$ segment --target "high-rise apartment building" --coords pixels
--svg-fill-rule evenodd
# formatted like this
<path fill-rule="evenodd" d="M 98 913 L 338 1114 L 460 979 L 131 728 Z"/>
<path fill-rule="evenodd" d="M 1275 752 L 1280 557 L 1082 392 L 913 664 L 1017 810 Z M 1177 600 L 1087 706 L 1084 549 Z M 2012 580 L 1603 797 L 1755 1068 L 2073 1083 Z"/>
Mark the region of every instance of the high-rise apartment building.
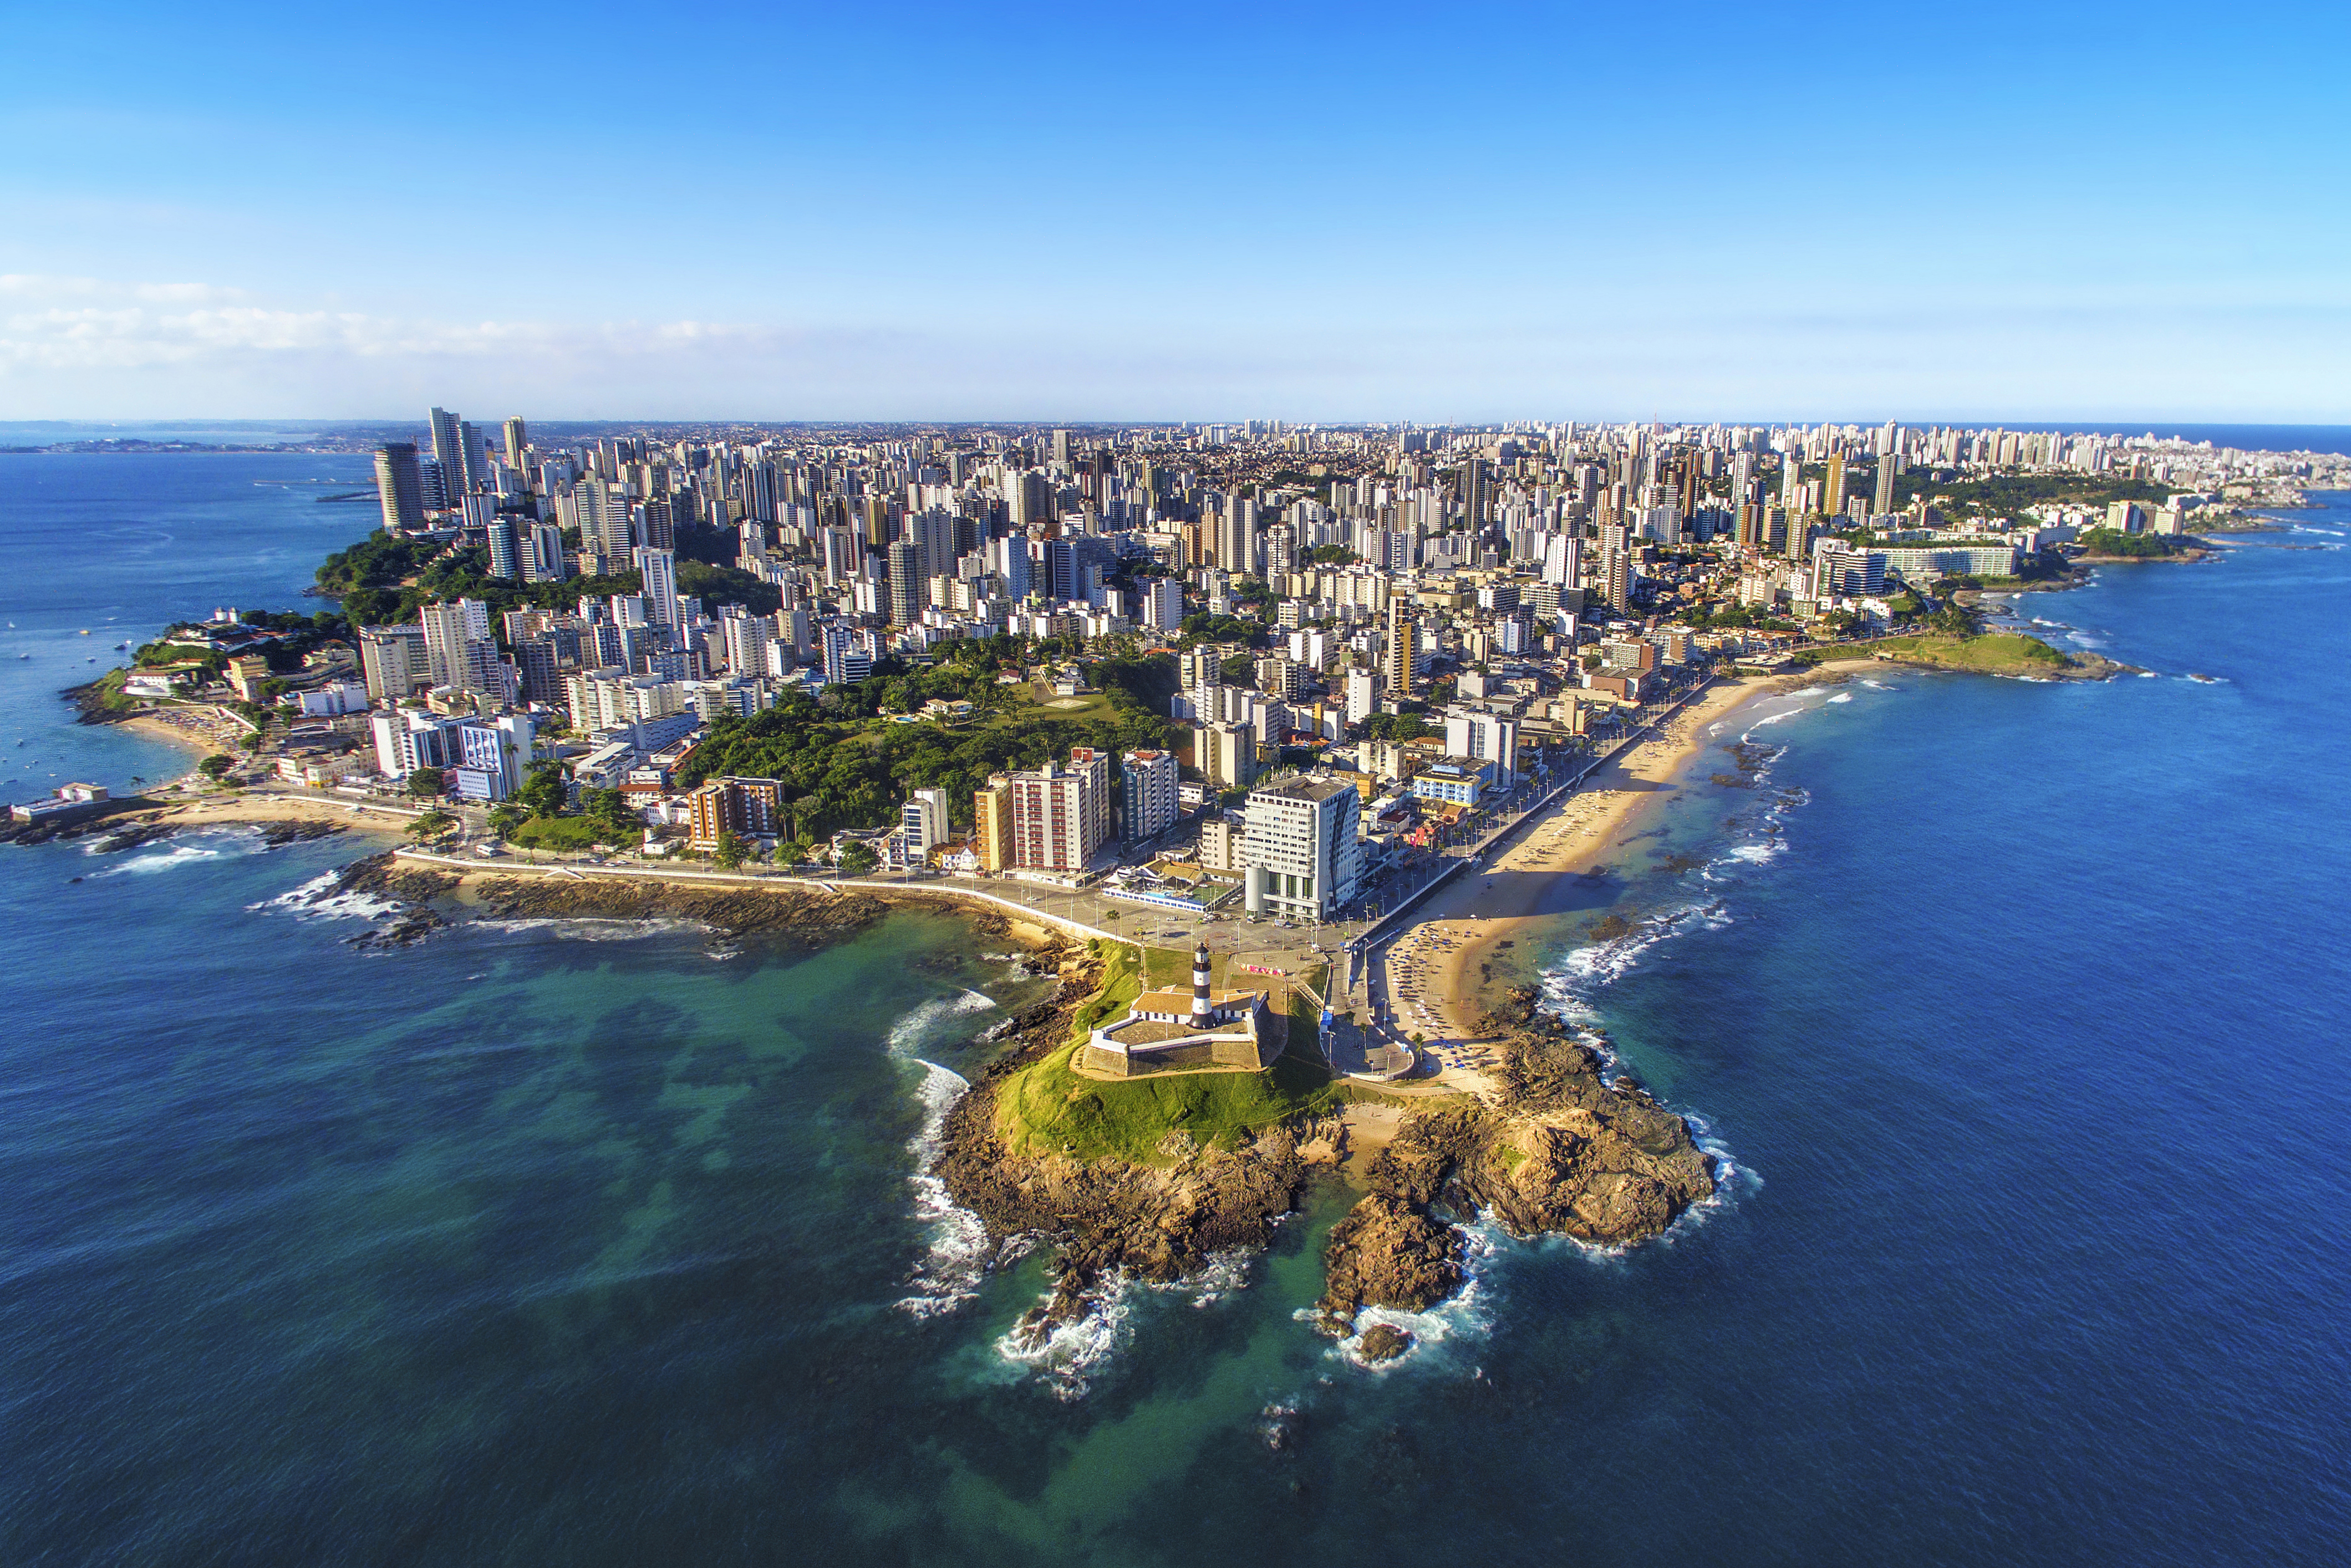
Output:
<path fill-rule="evenodd" d="M 1466 518 L 1473 531 L 1487 522 L 1489 505 L 1487 465 L 1483 459 L 1472 457 L 1464 464 L 1458 478 L 1459 495 Z"/>
<path fill-rule="evenodd" d="M 947 798 L 946 790 L 935 789 L 917 789 L 901 807 L 901 826 L 908 863 L 915 867 L 926 863 L 930 852 L 946 842 L 949 829 Z"/>
<path fill-rule="evenodd" d="M 1417 637 L 1416 622 L 1404 597 L 1391 596 L 1384 649 L 1386 691 L 1393 697 L 1409 697 L 1411 694 Z"/>
<path fill-rule="evenodd" d="M 496 680 L 487 666 L 496 661 L 496 645 L 490 639 L 487 605 L 480 601 L 464 598 L 455 602 L 423 605 L 420 613 L 430 678 L 434 686 L 448 686 L 467 691 L 486 692 L 497 689 Z"/>
<path fill-rule="evenodd" d="M 391 533 L 421 528 L 424 526 L 424 497 L 416 446 L 409 443 L 387 443 L 376 452 L 375 469 L 384 529 Z"/>
<path fill-rule="evenodd" d="M 1139 842 L 1156 836 L 1175 824 L 1178 812 L 1178 766 L 1174 754 L 1155 748 L 1129 751 L 1122 760 L 1122 800 L 1123 836 L 1129 842 Z"/>
<path fill-rule="evenodd" d="M 1519 731 L 1518 722 L 1511 717 L 1472 710 L 1449 711 L 1445 717 L 1447 755 L 1495 763 L 1495 779 L 1505 786 L 1515 782 L 1515 761 Z"/>
<path fill-rule="evenodd" d="M 1183 593 L 1180 580 L 1172 577 L 1146 579 L 1141 590 L 1143 624 L 1153 629 L 1172 631 L 1181 626 L 1184 613 Z"/>
<path fill-rule="evenodd" d="M 1353 783 L 1301 776 L 1254 789 L 1248 799 L 1244 851 L 1245 903 L 1249 911 L 1329 920 L 1354 897 L 1360 867 L 1358 836 L 1362 802 Z"/>
<path fill-rule="evenodd" d="M 678 611 L 674 556 L 671 550 L 641 548 L 634 551 L 634 564 L 640 574 L 647 622 L 675 631 L 678 622 Z"/>
<path fill-rule="evenodd" d="M 887 558 L 888 611 L 890 624 L 896 626 L 912 626 L 921 616 L 925 584 L 921 546 L 914 538 L 900 538 L 888 546 Z"/>
<path fill-rule="evenodd" d="M 974 830 L 974 852 L 982 872 L 1000 873 L 1015 863 L 1012 840 L 1011 791 L 1009 775 L 992 775 L 987 786 L 975 792 Z"/>
<path fill-rule="evenodd" d="M 1111 817 L 1108 756 L 1085 747 L 1073 748 L 1066 769 L 1049 762 L 1042 769 L 1009 774 L 1012 864 L 1019 869 L 1067 873 L 1081 873 L 1110 837 Z"/>
<path fill-rule="evenodd" d="M 1257 731 L 1251 723 L 1214 721 L 1196 730 L 1196 765 L 1211 785 L 1220 789 L 1247 789 L 1255 779 Z"/>
<path fill-rule="evenodd" d="M 439 465 L 443 477 L 444 507 L 454 507 L 467 490 L 462 423 L 456 414 L 434 406 L 429 413 L 428 423 L 433 458 Z"/>
<path fill-rule="evenodd" d="M 429 689 L 433 683 L 423 628 L 419 624 L 363 627 L 359 635 L 361 667 L 368 695 L 372 703 L 395 704 L 416 693 Z"/>
<path fill-rule="evenodd" d="M 1257 503 L 1234 496 L 1228 498 L 1217 520 L 1216 542 L 1217 565 L 1232 576 L 1249 576 L 1255 569 Z"/>
<path fill-rule="evenodd" d="M 506 463 L 510 466 L 519 469 L 526 467 L 524 455 L 528 444 L 526 423 L 521 417 L 510 417 L 504 422 L 503 434 Z"/>

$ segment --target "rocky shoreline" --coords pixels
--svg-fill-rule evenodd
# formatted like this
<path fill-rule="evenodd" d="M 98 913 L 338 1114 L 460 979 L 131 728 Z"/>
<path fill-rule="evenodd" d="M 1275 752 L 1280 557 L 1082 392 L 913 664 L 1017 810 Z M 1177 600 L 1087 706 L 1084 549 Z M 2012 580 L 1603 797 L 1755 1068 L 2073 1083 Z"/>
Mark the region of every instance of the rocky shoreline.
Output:
<path fill-rule="evenodd" d="M 115 852 L 187 832 L 230 827 L 249 828 L 258 833 L 267 849 L 337 835 L 347 831 L 343 823 L 300 818 L 212 822 L 180 820 L 173 816 L 185 803 L 141 795 L 122 797 L 97 803 L 86 811 L 47 821 L 0 823 L 0 843 L 26 846 L 96 837 L 96 852 Z"/>
<path fill-rule="evenodd" d="M 634 878 L 531 875 L 494 869 L 457 871 L 404 862 L 386 850 L 348 865 L 324 897 L 354 893 L 385 901 L 396 910 L 389 925 L 352 939 L 353 945 L 372 947 L 402 946 L 451 925 L 475 920 L 668 920 L 701 925 L 721 939 L 756 935 L 813 946 L 852 935 L 882 918 L 901 902 L 866 893 L 833 893 L 815 884 L 726 885 Z M 1009 922 L 974 911 L 975 924 L 991 936 L 1008 936 Z"/>
<path fill-rule="evenodd" d="M 1086 950 L 1063 945 L 1040 956 L 1059 967 L 1062 980 L 1054 997 L 1015 1018 L 1004 1034 L 1012 1043 L 950 1111 L 943 1129 L 943 1154 L 934 1170 L 956 1202 L 979 1218 L 997 1244 L 1039 1236 L 1055 1248 L 1060 1266 L 1053 1298 L 1023 1318 L 1015 1340 L 1033 1343 L 1055 1325 L 1083 1315 L 1091 1293 L 1119 1272 L 1164 1282 L 1200 1270 L 1217 1251 L 1266 1247 L 1277 1219 L 1297 1207 L 1311 1168 L 1301 1149 L 1311 1143 L 1336 1149 L 1336 1125 L 1268 1128 L 1230 1149 L 1204 1148 L 1181 1132 L 1170 1133 L 1164 1166 L 1014 1155 L 994 1128 L 997 1091 L 1014 1074 L 1069 1042 L 1076 1011 L 1100 986 L 1104 965 Z"/>
<path fill-rule="evenodd" d="M 1655 1237 L 1713 1189 L 1711 1161 L 1695 1147 L 1686 1124 L 1625 1079 L 1604 1082 L 1600 1056 L 1540 1011 L 1532 990 L 1515 992 L 1488 1025 L 1509 1035 L 1495 1097 L 1422 1100 L 1367 1169 L 1367 1193 L 1329 1235 L 1320 1325 L 1335 1338 L 1354 1335 L 1364 1308 L 1426 1309 L 1462 1284 L 1463 1225 L 1489 1216 L 1516 1236 L 1558 1233 L 1604 1246 Z M 1089 947 L 1055 936 L 1028 941 L 1003 911 L 975 904 L 958 909 L 987 937 L 1029 947 L 1031 967 L 1060 977 L 1054 995 L 998 1028 L 1006 1047 L 946 1116 L 935 1176 L 999 1246 L 1040 1239 L 1057 1255 L 1054 1293 L 1015 1329 L 1015 1341 L 1031 1345 L 1085 1312 L 1102 1288 L 1122 1276 L 1165 1282 L 1201 1271 L 1219 1254 L 1264 1249 L 1314 1181 L 1335 1179 L 1349 1140 L 1343 1116 L 1324 1111 L 1253 1131 L 1219 1148 L 1172 1128 L 1152 1163 L 1014 1154 L 995 1131 L 997 1092 L 1017 1073 L 1069 1044 L 1077 1013 L 1102 986 L 1104 960 Z M 748 936 L 816 946 L 859 933 L 901 906 L 937 909 L 935 902 L 797 883 L 732 886 L 648 878 L 576 878 L 418 864 L 385 849 L 345 865 L 317 900 L 356 894 L 381 902 L 386 916 L 349 941 L 360 949 L 398 948 L 466 921 L 541 919 L 690 922 L 726 940 Z M 23 843 L 95 835 L 108 852 L 131 849 L 201 826 L 170 819 L 168 804 L 134 796 L 79 821 L 7 835 Z M 340 822 L 300 820 L 248 823 L 271 848 L 345 832 Z M 1372 1361 L 1410 1349 L 1409 1334 L 1372 1323 L 1356 1341 L 1356 1354 Z"/>
<path fill-rule="evenodd" d="M 1368 1167 L 1369 1191 L 1329 1234 L 1319 1327 L 1335 1338 L 1355 1336 L 1364 1308 L 1424 1311 L 1454 1293 L 1463 1283 L 1464 1226 L 1489 1216 L 1516 1237 L 1554 1233 L 1604 1247 L 1652 1239 L 1715 1190 L 1713 1160 L 1696 1146 L 1688 1124 L 1626 1078 L 1604 1081 L 1601 1054 L 1539 1009 L 1533 990 L 1519 990 L 1489 1022 L 1510 1035 L 1493 1100 L 1457 1096 L 1421 1103 Z M 1075 1013 L 1100 985 L 1101 961 L 1064 948 L 1060 992 L 1011 1022 L 1012 1044 L 948 1113 L 936 1176 L 1000 1247 L 1028 1237 L 1052 1247 L 1059 1268 L 1052 1297 L 1022 1320 L 1014 1340 L 1027 1345 L 1086 1312 L 1093 1293 L 1121 1273 L 1162 1282 L 1199 1270 L 1217 1252 L 1268 1246 L 1279 1218 L 1298 1207 L 1311 1181 L 1332 1178 L 1347 1145 L 1342 1119 L 1322 1114 L 1241 1137 L 1231 1148 L 1205 1147 L 1179 1130 L 1161 1145 L 1164 1164 L 1014 1154 L 996 1132 L 997 1095 L 1009 1078 L 1069 1043 Z M 1409 1350 L 1412 1337 L 1388 1324 L 1368 1324 L 1355 1344 L 1358 1356 L 1374 1361 Z"/>
<path fill-rule="evenodd" d="M 1486 1216 L 1518 1239 L 1554 1233 L 1596 1247 L 1623 1247 L 1653 1239 L 1716 1191 L 1714 1159 L 1697 1147 L 1688 1124 L 1626 1076 L 1605 1079 L 1601 1053 L 1541 1010 L 1532 988 L 1519 988 L 1483 1023 L 1506 1033 L 1493 1101 L 1464 1100 L 1412 1116 L 1369 1167 L 1370 1192 L 1332 1232 L 1325 1248 L 1326 1291 L 1321 1309 L 1326 1332 L 1344 1335 L 1365 1305 L 1421 1312 L 1454 1292 L 1463 1280 L 1461 1225 Z M 1360 1352 L 1370 1360 L 1409 1348 L 1409 1336 L 1393 1330 L 1374 1344 L 1367 1334 Z"/>

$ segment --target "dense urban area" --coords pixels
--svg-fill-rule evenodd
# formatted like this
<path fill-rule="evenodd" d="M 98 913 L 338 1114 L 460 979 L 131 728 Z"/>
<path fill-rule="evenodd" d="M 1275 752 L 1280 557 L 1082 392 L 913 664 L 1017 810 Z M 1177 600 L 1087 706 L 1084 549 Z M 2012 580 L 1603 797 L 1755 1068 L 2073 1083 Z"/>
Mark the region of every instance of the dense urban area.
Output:
<path fill-rule="evenodd" d="M 1494 801 L 1591 747 L 1693 672 L 1782 667 L 1824 643 L 1895 634 L 2029 661 L 2037 644 L 1980 637 L 1968 591 L 2063 575 L 2077 557 L 2180 552 L 2247 504 L 2288 504 L 2330 457 L 2233 452 L 2173 441 L 1982 429 L 1532 424 L 1479 430 L 1292 427 L 1275 422 L 1162 428 L 707 429 L 537 440 L 519 418 L 490 431 L 434 408 L 423 443 L 385 441 L 374 454 L 382 528 L 321 565 L 317 586 L 340 613 L 236 611 L 170 629 L 92 694 L 104 706 L 148 708 L 235 744 L 207 769 L 447 802 L 415 824 L 421 837 L 465 826 L 518 849 L 1044 880 L 1182 912 L 1327 921 L 1358 914 L 1385 873 L 1461 836 Z"/>

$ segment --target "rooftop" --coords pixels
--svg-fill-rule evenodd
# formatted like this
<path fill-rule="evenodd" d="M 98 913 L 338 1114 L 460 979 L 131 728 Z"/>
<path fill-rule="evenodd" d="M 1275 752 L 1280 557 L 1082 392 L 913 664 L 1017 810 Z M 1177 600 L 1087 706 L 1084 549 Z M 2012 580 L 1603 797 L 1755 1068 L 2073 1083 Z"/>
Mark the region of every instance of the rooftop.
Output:
<path fill-rule="evenodd" d="M 1320 803 L 1354 787 L 1353 780 L 1310 775 L 1303 775 L 1257 787 L 1251 792 L 1251 798 L 1274 797 Z"/>

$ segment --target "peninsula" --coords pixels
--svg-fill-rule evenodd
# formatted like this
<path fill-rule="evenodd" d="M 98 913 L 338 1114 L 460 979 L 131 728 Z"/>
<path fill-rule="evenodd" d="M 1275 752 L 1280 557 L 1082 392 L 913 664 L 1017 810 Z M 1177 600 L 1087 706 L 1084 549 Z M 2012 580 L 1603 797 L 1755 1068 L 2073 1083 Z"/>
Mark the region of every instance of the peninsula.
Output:
<path fill-rule="evenodd" d="M 1347 1180 L 1362 1196 L 1328 1239 L 1322 1324 L 1369 1359 L 1408 1348 L 1370 1309 L 1421 1310 L 1458 1285 L 1467 1223 L 1620 1247 L 1656 1237 L 1715 1192 L 1716 1170 L 1686 1121 L 1492 969 L 1749 700 L 1887 664 L 2037 678 L 2104 679 L 2125 668 L 1986 622 L 1984 595 L 2066 584 L 2095 563 L 2193 559 L 2306 486 L 2351 485 L 2346 460 L 2074 432 L 1764 425 L 674 427 L 549 441 L 515 418 L 494 433 L 434 408 L 418 439 L 376 443 L 380 529 L 319 566 L 313 612 L 222 610 L 171 627 L 76 696 L 88 721 L 133 723 L 206 753 L 187 779 L 132 800 L 90 793 L 16 806 L 7 836 L 100 835 L 117 848 L 192 827 L 261 821 L 282 838 L 353 830 L 409 841 L 350 867 L 338 891 L 385 898 L 399 911 L 369 945 L 417 941 L 469 917 L 676 918 L 734 938 L 826 942 L 906 904 L 956 902 L 1058 978 L 1057 995 L 1011 1022 L 1001 1054 L 951 1113 L 937 1176 L 999 1243 L 1050 1239 L 1060 1272 L 1029 1332 L 1049 1333 L 1119 1277 L 1179 1277 L 1227 1249 L 1260 1246 L 1313 1179 Z"/>

